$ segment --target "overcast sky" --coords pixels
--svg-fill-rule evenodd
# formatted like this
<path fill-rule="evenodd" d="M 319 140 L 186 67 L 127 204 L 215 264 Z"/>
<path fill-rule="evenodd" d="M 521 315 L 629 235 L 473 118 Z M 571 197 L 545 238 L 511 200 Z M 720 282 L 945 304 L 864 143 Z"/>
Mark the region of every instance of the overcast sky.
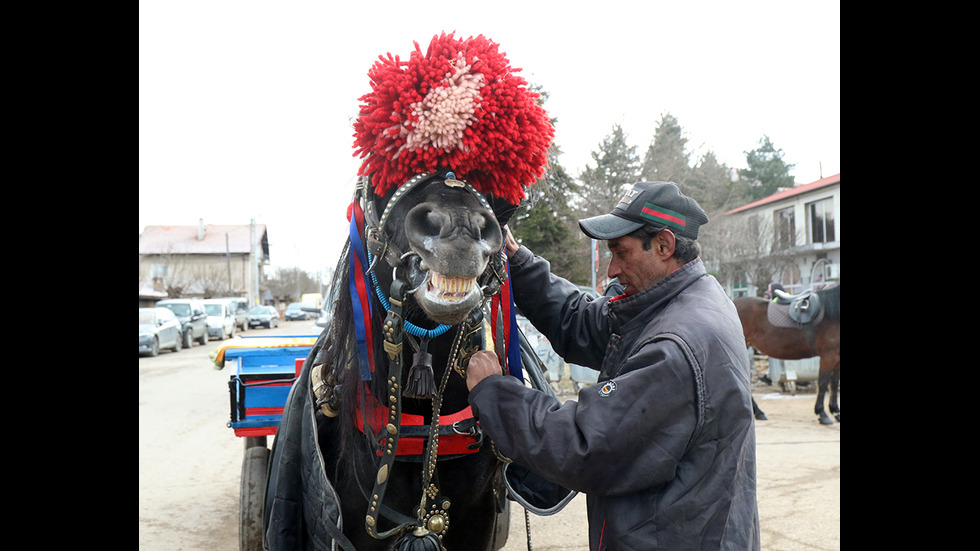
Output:
<path fill-rule="evenodd" d="M 709 149 L 732 168 L 745 168 L 745 152 L 756 148 L 763 134 L 783 151 L 798 184 L 840 173 L 840 2 L 732 1 L 565 1 L 423 2 L 349 2 L 350 7 L 336 7 L 336 1 L 176 0 L 140 1 L 139 25 L 139 228 L 151 225 L 248 224 L 252 219 L 267 226 L 273 266 L 317 270 L 335 264 L 347 231 L 345 215 L 359 161 L 353 157 L 352 120 L 357 116 L 357 98 L 370 90 L 366 74 L 378 56 L 390 52 L 407 59 L 416 41 L 424 48 L 436 33 L 455 31 L 460 38 L 482 34 L 496 42 L 525 79 L 551 93 L 545 107 L 556 120 L 556 142 L 564 152 L 559 162 L 577 176 L 614 125 L 620 123 L 642 156 L 664 112 L 678 118 L 693 159 Z"/>

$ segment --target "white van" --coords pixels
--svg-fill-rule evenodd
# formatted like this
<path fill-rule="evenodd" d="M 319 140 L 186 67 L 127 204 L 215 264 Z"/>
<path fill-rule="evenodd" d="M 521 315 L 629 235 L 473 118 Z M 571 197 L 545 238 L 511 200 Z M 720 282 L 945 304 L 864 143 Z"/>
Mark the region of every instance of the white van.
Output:
<path fill-rule="evenodd" d="M 230 310 L 228 301 L 224 299 L 209 299 L 203 301 L 204 310 L 207 315 L 208 337 L 224 340 L 234 336 L 236 328 L 236 321 L 235 317 Z"/>

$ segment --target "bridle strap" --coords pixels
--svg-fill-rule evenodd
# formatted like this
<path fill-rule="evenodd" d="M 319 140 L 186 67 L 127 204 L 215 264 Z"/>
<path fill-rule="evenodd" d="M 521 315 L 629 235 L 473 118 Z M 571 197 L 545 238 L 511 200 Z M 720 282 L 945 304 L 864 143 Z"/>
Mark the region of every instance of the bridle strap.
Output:
<path fill-rule="evenodd" d="M 364 203 L 365 225 L 365 239 L 368 250 L 375 259 L 367 271 L 372 271 L 378 259 L 384 259 L 391 267 L 402 267 L 403 251 L 393 244 L 386 229 L 386 225 L 389 215 L 401 199 L 407 195 L 416 187 L 437 177 L 439 173 L 425 172 L 416 175 L 397 188 L 381 213 L 377 213 L 375 203 L 370 197 L 370 183 L 367 177 L 362 178 L 358 183 L 357 188 Z M 462 188 L 469 192 L 479 201 L 482 206 L 492 213 L 493 209 L 486 197 L 467 181 L 456 178 L 454 172 L 446 172 L 444 182 L 447 187 Z"/>
<path fill-rule="evenodd" d="M 389 312 L 383 327 L 384 346 L 390 360 L 387 384 L 389 394 L 388 403 L 389 418 L 385 429 L 386 435 L 382 452 L 382 458 L 376 477 L 373 490 L 369 498 L 368 510 L 365 519 L 366 530 L 375 539 L 384 539 L 409 527 L 413 523 L 404 523 L 382 533 L 377 532 L 380 509 L 395 460 L 400 432 L 401 403 L 402 341 L 402 306 L 401 297 L 402 282 L 397 280 L 392 283 L 392 293 Z"/>

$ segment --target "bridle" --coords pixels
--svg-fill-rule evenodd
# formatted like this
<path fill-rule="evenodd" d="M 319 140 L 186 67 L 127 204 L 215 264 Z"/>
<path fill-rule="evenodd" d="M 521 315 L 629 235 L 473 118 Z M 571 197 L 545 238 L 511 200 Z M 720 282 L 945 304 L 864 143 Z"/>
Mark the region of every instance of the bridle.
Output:
<path fill-rule="evenodd" d="M 413 251 L 403 252 L 395 244 L 386 228 L 389 216 L 399 201 L 416 188 L 441 176 L 434 173 L 423 173 L 413 177 L 393 192 L 382 212 L 378 213 L 372 199 L 369 180 L 363 177 L 356 186 L 354 202 L 363 204 L 365 264 L 370 283 L 365 282 L 363 288 L 371 287 L 386 311 L 382 328 L 383 348 L 389 360 L 386 386 L 388 403 L 380 449 L 381 460 L 368 501 L 365 528 L 371 536 L 380 540 L 414 528 L 412 536 L 441 538 L 449 524 L 449 501 L 439 490 L 436 469 L 440 454 L 439 435 L 466 435 L 469 442 L 464 449 L 456 446 L 451 449 L 464 454 L 478 452 L 484 436 L 471 412 L 468 418 L 455 416 L 450 425 L 440 425 L 440 411 L 445 390 L 452 370 L 465 379 L 465 367 L 471 355 L 481 348 L 480 340 L 491 325 L 482 315 L 490 301 L 501 307 L 494 310 L 494 318 L 505 309 L 513 314 L 512 299 L 500 297 L 502 288 L 509 294 L 506 258 L 503 248 L 491 255 L 487 268 L 477 281 L 483 295 L 480 303 L 456 329 L 447 363 L 438 386 L 432 380 L 431 356 L 425 351 L 428 340 L 450 331 L 454 326 L 441 324 L 434 329 L 424 329 L 405 319 L 403 309 L 406 296 L 415 291 L 419 283 L 408 281 L 407 266 L 419 260 Z M 422 457 L 422 495 L 415 520 L 398 514 L 400 524 L 389 530 L 378 532 L 378 525 L 388 481 L 401 449 L 399 445 L 403 436 L 417 441 L 424 424 L 405 425 L 401 399 L 406 396 L 432 399 L 432 417 L 428 427 Z M 316 404 L 325 415 L 332 418 L 338 414 L 339 395 L 331 385 L 334 378 L 332 373 L 324 375 L 322 366 L 314 365 L 311 375 Z M 450 172 L 445 174 L 445 185 L 469 191 L 487 211 L 494 212 L 486 198 L 468 182 L 458 179 Z M 380 288 L 376 274 L 383 260 L 392 270 L 392 284 L 387 294 Z M 416 350 L 408 377 L 403 381 L 405 346 L 406 341 Z M 496 342 L 516 343 L 501 322 L 497 327 Z M 352 249 L 357 237 L 352 229 Z M 362 380 L 367 375 L 362 367 Z"/>

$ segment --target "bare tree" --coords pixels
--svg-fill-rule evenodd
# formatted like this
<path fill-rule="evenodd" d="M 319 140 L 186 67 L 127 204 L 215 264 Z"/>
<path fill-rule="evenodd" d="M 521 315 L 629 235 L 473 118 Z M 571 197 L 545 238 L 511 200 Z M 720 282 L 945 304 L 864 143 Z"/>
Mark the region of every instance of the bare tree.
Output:
<path fill-rule="evenodd" d="M 756 287 L 757 294 L 761 294 L 771 281 L 778 281 L 781 273 L 792 264 L 790 251 L 778 249 L 769 236 L 773 235 L 771 222 L 758 215 L 747 216 L 718 216 L 702 229 L 699 240 L 702 247 L 702 257 L 706 265 L 712 268 L 720 281 L 743 281 Z"/>

